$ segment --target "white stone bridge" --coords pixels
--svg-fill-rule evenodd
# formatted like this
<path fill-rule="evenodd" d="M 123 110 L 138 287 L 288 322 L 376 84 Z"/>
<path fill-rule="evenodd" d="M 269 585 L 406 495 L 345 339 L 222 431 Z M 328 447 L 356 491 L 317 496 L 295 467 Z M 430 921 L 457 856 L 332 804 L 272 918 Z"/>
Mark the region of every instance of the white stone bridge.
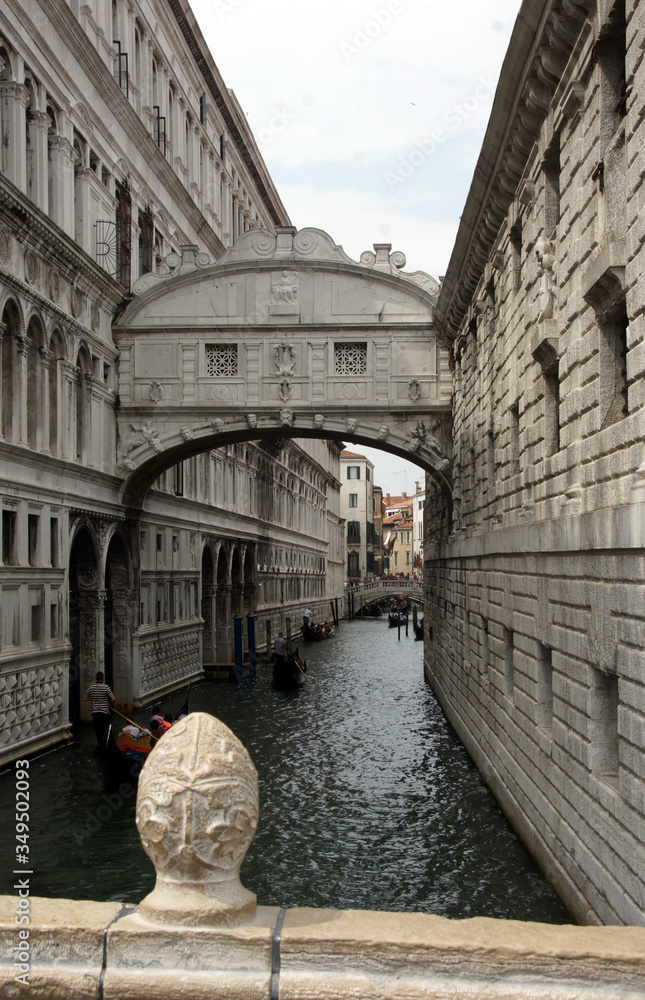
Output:
<path fill-rule="evenodd" d="M 346 588 L 345 595 L 347 606 L 351 594 L 353 601 L 353 614 L 359 614 L 361 609 L 375 601 L 388 601 L 400 594 L 404 594 L 413 603 L 423 608 L 424 602 L 424 592 L 423 581 L 403 580 L 399 579 L 367 582 Z"/>
<path fill-rule="evenodd" d="M 274 233 L 258 229 L 247 232 L 216 263 L 193 246 L 166 257 L 168 275 L 146 275 L 134 285 L 134 297 L 114 325 L 114 337 L 120 353 L 119 470 L 124 480 L 123 501 L 137 506 L 154 480 L 166 469 L 192 455 L 236 441 L 288 437 L 323 437 L 375 446 L 410 459 L 437 478 L 445 492 L 450 493 L 451 385 L 447 347 L 439 343 L 433 320 L 439 284 L 425 273 L 404 274 L 405 257 L 380 244 L 354 262 L 321 230 L 284 228 Z"/>

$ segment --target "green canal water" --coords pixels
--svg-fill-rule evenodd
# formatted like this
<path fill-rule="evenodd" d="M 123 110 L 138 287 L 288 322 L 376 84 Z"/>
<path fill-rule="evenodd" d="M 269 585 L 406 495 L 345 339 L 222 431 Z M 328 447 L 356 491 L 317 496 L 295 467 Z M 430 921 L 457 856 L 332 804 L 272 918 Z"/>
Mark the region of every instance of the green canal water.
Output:
<path fill-rule="evenodd" d="M 225 722 L 245 745 L 259 773 L 261 813 L 258 832 L 242 868 L 242 881 L 264 904 L 429 912 L 459 919 L 476 915 L 560 923 L 571 919 L 514 834 L 424 682 L 422 644 L 388 629 L 386 619 L 343 622 L 337 635 L 325 643 L 300 646 L 309 663 L 310 684 L 293 693 L 273 690 L 269 667 L 259 663 L 257 681 L 242 685 L 205 683 L 192 688 L 191 709 L 213 713 Z M 31 762 L 31 894 L 137 903 L 154 885 L 154 869 L 140 846 L 134 821 L 135 792 L 110 777 L 96 757 L 93 731 L 88 727 L 67 746 Z M 4 892 L 12 893 L 15 846 L 13 826 L 5 821 L 0 834 L 0 855 L 5 863 Z M 14 774 L 0 775 L 0 808 L 5 817 L 13 816 Z M 168 700 L 171 708 L 180 706 L 182 693 Z M 149 714 L 138 712 L 135 718 L 144 722 Z"/>

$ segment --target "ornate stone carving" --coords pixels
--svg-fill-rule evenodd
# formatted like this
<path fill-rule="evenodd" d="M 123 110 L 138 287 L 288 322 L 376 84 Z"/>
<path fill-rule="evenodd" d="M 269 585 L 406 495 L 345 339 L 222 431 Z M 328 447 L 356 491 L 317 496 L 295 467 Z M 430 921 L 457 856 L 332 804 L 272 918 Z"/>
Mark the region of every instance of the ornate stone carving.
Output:
<path fill-rule="evenodd" d="M 25 252 L 24 260 L 25 266 L 25 279 L 29 284 L 33 285 L 37 283 L 39 276 L 39 262 L 33 250 L 29 249 Z"/>
<path fill-rule="evenodd" d="M 383 425 L 379 428 L 378 435 L 378 441 L 386 441 L 390 434 L 390 430 L 387 425 Z"/>
<path fill-rule="evenodd" d="M 315 414 L 314 419 L 314 427 L 319 430 L 322 430 L 325 420 L 325 416 L 321 414 Z"/>
<path fill-rule="evenodd" d="M 255 429 L 257 426 L 257 414 L 253 413 L 249 413 L 247 416 L 247 423 L 250 429 Z"/>
<path fill-rule="evenodd" d="M 229 925 L 254 918 L 257 898 L 240 883 L 239 870 L 257 827 L 259 811 L 258 783 L 256 770 L 245 748 L 222 722 L 204 713 L 193 713 L 178 723 L 164 736 L 148 759 L 139 779 L 136 820 L 143 847 L 155 866 L 157 878 L 153 892 L 143 900 L 139 908 L 140 915 L 151 922 L 197 927 Z"/>
<path fill-rule="evenodd" d="M 294 415 L 292 410 L 287 408 L 281 410 L 279 415 L 280 425 L 284 427 L 289 427 L 293 426 L 294 419 Z"/>
<path fill-rule="evenodd" d="M 53 268 L 50 272 L 48 285 L 49 297 L 54 304 L 59 303 L 61 290 L 60 279 L 58 272 Z"/>
<path fill-rule="evenodd" d="M 94 332 L 99 332 L 100 324 L 100 313 L 99 308 L 96 302 L 92 302 L 90 311 L 91 323 L 91 327 Z"/>
<path fill-rule="evenodd" d="M 137 428 L 134 424 L 130 424 L 131 429 L 136 432 L 140 433 L 145 442 L 152 447 L 158 452 L 162 452 L 163 448 L 158 433 L 153 426 L 151 421 L 148 419 L 142 428 Z"/>
<path fill-rule="evenodd" d="M 180 429 L 180 434 L 184 441 L 191 441 L 194 437 L 194 431 L 188 426 L 182 426 Z"/>
<path fill-rule="evenodd" d="M 286 402 L 292 397 L 294 391 L 293 387 L 291 383 L 288 379 L 283 379 L 280 384 L 280 395 L 283 401 Z"/>
<path fill-rule="evenodd" d="M 294 304 L 298 302 L 298 273 L 293 271 L 284 270 L 277 282 L 273 283 L 271 287 L 271 302 L 275 304 L 283 302 Z"/>
<path fill-rule="evenodd" d="M 346 418 L 346 428 L 349 433 L 355 433 L 357 426 L 357 420 L 353 418 Z"/>
<path fill-rule="evenodd" d="M 283 343 L 274 347 L 274 361 L 276 368 L 276 374 L 281 377 L 292 375 L 295 363 L 295 351 L 292 344 Z"/>
<path fill-rule="evenodd" d="M 553 269 L 555 261 L 555 248 L 553 242 L 543 239 L 539 239 L 536 244 L 536 255 L 542 274 L 541 278 L 539 299 L 540 307 L 539 321 L 553 319 L 555 307 L 555 294 L 554 289 L 555 285 Z"/>
<path fill-rule="evenodd" d="M 71 298 L 71 308 L 72 314 L 77 320 L 81 316 L 83 305 L 83 297 L 79 288 L 76 286 L 72 289 Z"/>
<path fill-rule="evenodd" d="M 5 267 L 9 261 L 11 253 L 11 238 L 9 229 L 5 226 L 0 226 L 0 264 Z"/>
<path fill-rule="evenodd" d="M 215 418 L 212 422 L 212 427 L 214 432 L 220 434 L 224 432 L 225 428 L 224 421 L 220 418 Z"/>
<path fill-rule="evenodd" d="M 149 393 L 149 397 L 152 402 L 156 403 L 160 401 L 164 397 L 165 393 L 164 386 L 158 381 L 153 381 L 150 386 Z"/>
<path fill-rule="evenodd" d="M 420 382 L 416 379 L 411 379 L 406 386 L 409 398 L 413 401 L 417 401 L 421 396 L 422 390 Z"/>

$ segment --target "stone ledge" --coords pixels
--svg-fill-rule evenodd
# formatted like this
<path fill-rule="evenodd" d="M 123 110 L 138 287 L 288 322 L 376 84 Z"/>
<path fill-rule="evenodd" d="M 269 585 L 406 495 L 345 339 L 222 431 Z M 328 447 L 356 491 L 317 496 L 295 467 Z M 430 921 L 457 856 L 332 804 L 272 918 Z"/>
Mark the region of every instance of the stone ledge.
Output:
<path fill-rule="evenodd" d="M 645 928 L 563 926 L 479 918 L 454 921 L 429 914 L 322 910 L 302 908 L 287 911 L 281 933 L 280 996 L 283 1000 L 338 998 L 444 998 L 542 1000 L 645 1000 Z M 227 997 L 231 1000 L 270 999 L 273 931 L 279 914 L 278 907 L 259 907 L 254 921 L 231 928 L 201 929 L 157 926 L 146 921 L 136 912 L 127 914 L 121 904 L 32 898 L 30 914 L 30 996 L 72 1000 L 102 997 L 106 1000 L 148 1000 L 156 995 L 198 1000 Z M 0 932 L 3 944 L 0 987 L 3 997 L 18 996 L 23 987 L 15 983 L 10 956 L 15 933 L 16 896 L 0 897 Z"/>

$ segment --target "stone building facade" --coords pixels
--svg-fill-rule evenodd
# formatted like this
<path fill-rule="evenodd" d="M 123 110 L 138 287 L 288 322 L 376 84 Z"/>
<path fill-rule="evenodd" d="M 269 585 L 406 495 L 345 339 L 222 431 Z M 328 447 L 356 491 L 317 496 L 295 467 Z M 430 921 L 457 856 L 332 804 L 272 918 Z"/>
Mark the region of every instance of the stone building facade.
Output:
<path fill-rule="evenodd" d="M 374 525 L 374 512 L 375 508 L 373 479 L 374 465 L 367 457 L 345 448 L 341 453 L 341 513 L 346 525 L 346 578 L 349 583 L 357 583 L 375 575 L 375 551 L 378 547 Z"/>
<path fill-rule="evenodd" d="M 427 528 L 442 524 L 447 540 L 425 545 L 428 635 L 425 670 L 447 713 L 512 822 L 580 921 L 642 924 L 645 862 L 645 339 L 643 167 L 645 88 L 645 4 L 632 0 L 525 0 L 515 27 L 477 169 L 437 308 L 436 321 L 452 352 L 454 387 L 453 509 L 449 510 L 428 482 Z"/>
<path fill-rule="evenodd" d="M 112 324 L 129 300 L 132 284 L 145 272 L 165 273 L 167 255 L 200 247 L 216 259 L 243 233 L 257 226 L 269 230 L 290 224 L 233 93 L 225 87 L 185 0 L 88 0 L 8 0 L 0 10 L 0 297 L 2 392 L 0 450 L 0 502 L 2 522 L 0 672 L 0 761 L 38 750 L 62 738 L 83 709 L 82 691 L 98 669 L 105 670 L 121 707 L 155 698 L 201 673 L 203 664 L 231 661 L 231 615 L 256 610 L 259 641 L 303 606 L 342 593 L 344 559 L 339 502 L 339 445 L 281 440 L 270 447 L 239 443 L 181 461 L 157 480 L 139 511 L 124 508 L 117 469 L 119 376 Z"/>

